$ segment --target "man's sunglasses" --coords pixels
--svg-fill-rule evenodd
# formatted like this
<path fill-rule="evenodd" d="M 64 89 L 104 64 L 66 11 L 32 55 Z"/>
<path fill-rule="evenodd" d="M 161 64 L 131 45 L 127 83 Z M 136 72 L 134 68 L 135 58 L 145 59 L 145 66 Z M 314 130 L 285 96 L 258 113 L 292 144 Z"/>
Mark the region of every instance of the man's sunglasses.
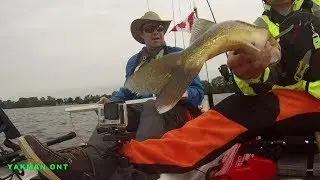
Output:
<path fill-rule="evenodd" d="M 156 31 L 160 32 L 164 31 L 164 26 L 163 25 L 159 25 L 157 26 L 147 26 L 143 28 L 143 32 L 144 31 L 148 33 L 151 33 L 155 31 L 153 30 L 158 30 Z"/>

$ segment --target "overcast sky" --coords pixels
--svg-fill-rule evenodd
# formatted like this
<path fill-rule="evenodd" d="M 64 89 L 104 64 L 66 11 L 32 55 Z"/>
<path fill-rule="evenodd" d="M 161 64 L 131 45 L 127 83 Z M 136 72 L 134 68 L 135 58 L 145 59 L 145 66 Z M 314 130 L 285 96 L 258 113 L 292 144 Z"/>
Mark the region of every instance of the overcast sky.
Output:
<path fill-rule="evenodd" d="M 94 94 L 109 93 L 119 88 L 124 83 L 125 66 L 128 59 L 143 47 L 133 39 L 130 32 L 130 24 L 134 19 L 142 16 L 148 9 L 147 0 L 26 0 L 2 0 L 0 7 L 0 76 L 1 80 L 0 93 L 0 99 L 5 100 L 10 99 L 15 100 L 19 97 L 38 96 L 44 96 L 49 95 L 57 97 L 80 96 L 90 93 Z M 261 0 L 210 0 L 213 12 L 217 21 L 232 20 L 254 21 L 263 11 Z M 164 19 L 173 19 L 171 0 L 149 0 L 149 9 L 158 13 Z M 186 18 L 191 11 L 190 6 L 190 0 L 174 0 L 175 13 L 175 22 Z M 226 62 L 225 54 L 211 60 L 208 64 L 210 79 L 218 75 L 218 65 Z M 194 0 L 200 17 L 212 20 L 210 10 L 205 0 Z M 166 36 L 167 45 L 174 46 L 174 34 L 169 32 Z M 183 47 L 182 33 L 177 33 L 177 46 Z M 207 79 L 204 67 L 200 74 L 201 79 Z M 186 46 L 189 39 L 189 34 L 184 34 Z M 179 4 L 181 11 L 180 17 Z M 170 27 L 173 27 L 173 22 Z"/>

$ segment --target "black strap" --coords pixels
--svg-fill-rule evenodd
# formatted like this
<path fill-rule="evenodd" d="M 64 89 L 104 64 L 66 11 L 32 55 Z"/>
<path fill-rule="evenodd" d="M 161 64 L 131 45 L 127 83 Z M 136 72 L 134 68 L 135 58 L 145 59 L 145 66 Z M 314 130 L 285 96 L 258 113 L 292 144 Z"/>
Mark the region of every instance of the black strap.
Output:
<path fill-rule="evenodd" d="M 283 21 L 285 17 L 282 15 L 278 13 L 273 9 L 271 7 L 271 10 L 267 11 L 265 11 L 264 10 L 263 15 L 269 16 L 268 17 L 270 20 L 271 21 L 274 23 L 278 23 L 279 24 Z"/>
<path fill-rule="evenodd" d="M 309 83 L 311 82 L 307 81 L 306 83 L 305 90 L 307 92 L 309 92 Z"/>

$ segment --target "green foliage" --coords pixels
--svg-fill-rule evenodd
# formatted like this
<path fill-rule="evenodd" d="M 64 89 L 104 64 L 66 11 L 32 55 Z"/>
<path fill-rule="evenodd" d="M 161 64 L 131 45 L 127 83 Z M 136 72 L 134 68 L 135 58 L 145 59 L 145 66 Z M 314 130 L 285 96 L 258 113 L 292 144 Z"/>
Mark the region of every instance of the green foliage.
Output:
<path fill-rule="evenodd" d="M 212 79 L 211 83 L 213 91 L 213 94 L 230 93 L 232 93 L 236 92 L 236 86 L 233 82 L 231 78 L 227 81 L 221 76 L 219 76 L 217 77 L 213 79 Z"/>
<path fill-rule="evenodd" d="M 204 88 L 205 94 L 215 94 L 230 93 L 234 93 L 236 90 L 236 86 L 233 82 L 231 78 L 227 81 L 221 76 L 218 76 L 211 80 L 211 83 L 210 83 L 207 81 L 201 81 Z"/>
<path fill-rule="evenodd" d="M 49 96 L 38 99 L 38 97 L 27 97 L 29 98 L 22 97 L 17 101 L 5 100 L 7 101 L 0 100 L 0 108 L 6 109 L 19 108 L 37 107 L 48 106 L 64 105 L 77 104 L 84 104 L 95 103 L 99 101 L 102 96 L 108 97 L 109 98 L 117 93 L 117 91 L 115 91 L 110 95 L 93 95 L 89 94 L 85 96 L 84 96 L 83 100 L 80 96 L 74 97 L 62 98 L 56 98 Z M 204 88 L 205 94 L 210 94 L 233 93 L 236 91 L 236 87 L 234 83 L 232 82 L 231 77 L 227 82 L 222 76 L 218 76 L 211 80 L 211 83 L 205 80 L 201 82 Z"/>
<path fill-rule="evenodd" d="M 0 108 L 6 109 L 21 108 L 37 107 L 50 106 L 62 105 L 79 104 L 84 104 L 95 103 L 99 101 L 102 96 L 111 97 L 111 95 L 107 95 L 105 94 L 101 96 L 99 95 L 93 95 L 89 94 L 83 97 L 83 100 L 80 96 L 74 97 L 76 98 L 71 97 L 65 98 L 55 98 L 51 96 L 47 96 L 47 98 L 43 97 L 40 98 L 36 97 L 27 97 L 29 98 L 23 97 L 19 98 L 19 100 L 15 102 L 16 101 L 6 100 L 7 101 L 0 100 Z M 115 95 L 116 91 L 112 93 Z"/>

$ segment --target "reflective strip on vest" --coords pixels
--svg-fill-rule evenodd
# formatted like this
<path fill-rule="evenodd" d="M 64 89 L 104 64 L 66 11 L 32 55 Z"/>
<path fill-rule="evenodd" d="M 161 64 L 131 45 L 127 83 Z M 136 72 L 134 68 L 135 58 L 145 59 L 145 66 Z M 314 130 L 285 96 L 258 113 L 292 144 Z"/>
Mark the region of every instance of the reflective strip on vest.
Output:
<path fill-rule="evenodd" d="M 276 24 L 270 21 L 269 17 L 265 15 L 261 15 L 263 16 L 261 17 L 268 25 L 269 30 L 273 37 L 275 37 L 279 35 L 279 26 L 276 22 Z"/>
<path fill-rule="evenodd" d="M 271 6 L 267 4 L 265 4 L 264 8 L 266 9 L 264 10 L 270 11 L 271 10 Z"/>
<path fill-rule="evenodd" d="M 239 88 L 244 94 L 251 95 L 256 95 L 255 91 L 253 90 L 246 81 L 241 79 L 234 74 L 234 79 L 236 83 Z M 268 77 L 269 77 L 270 71 L 269 67 L 267 67 L 264 73 L 263 82 L 267 81 Z"/>
<path fill-rule="evenodd" d="M 293 11 L 296 11 L 300 9 L 304 1 L 305 0 L 295 0 L 294 2 Z"/>
<path fill-rule="evenodd" d="M 301 7 L 304 1 L 305 0 L 295 0 L 293 5 L 293 9 L 291 10 L 295 11 L 299 10 Z M 264 8 L 266 11 L 270 11 L 271 10 L 271 6 L 267 4 L 265 4 Z M 316 4 L 320 4 L 320 1 L 318 0 L 313 0 Z"/>
<path fill-rule="evenodd" d="M 274 85 L 272 89 L 289 89 L 301 91 L 305 91 L 306 81 L 302 80 L 296 83 L 296 84 L 285 86 Z"/>
<path fill-rule="evenodd" d="M 313 1 L 316 5 L 320 6 L 320 0 L 313 0 Z"/>
<path fill-rule="evenodd" d="M 281 86 L 276 85 L 271 89 L 290 89 L 300 91 L 305 91 L 305 89 L 307 82 L 303 80 L 302 80 L 297 83 L 293 85 L 285 86 Z M 319 81 L 311 82 L 309 82 L 308 93 L 318 99 L 320 99 L 320 79 Z"/>
<path fill-rule="evenodd" d="M 268 66 L 265 70 L 263 80 L 263 82 L 266 82 L 269 76 L 270 72 L 270 68 Z"/>
<path fill-rule="evenodd" d="M 319 80 L 315 82 L 310 82 L 309 85 L 308 91 L 310 94 L 318 99 L 320 99 L 320 80 Z"/>
<path fill-rule="evenodd" d="M 250 87 L 248 83 L 247 83 L 243 80 L 239 78 L 239 77 L 234 74 L 233 77 L 234 75 L 234 79 L 237 85 L 242 92 L 247 95 L 256 95 L 256 94 L 253 89 L 253 88 Z"/>

